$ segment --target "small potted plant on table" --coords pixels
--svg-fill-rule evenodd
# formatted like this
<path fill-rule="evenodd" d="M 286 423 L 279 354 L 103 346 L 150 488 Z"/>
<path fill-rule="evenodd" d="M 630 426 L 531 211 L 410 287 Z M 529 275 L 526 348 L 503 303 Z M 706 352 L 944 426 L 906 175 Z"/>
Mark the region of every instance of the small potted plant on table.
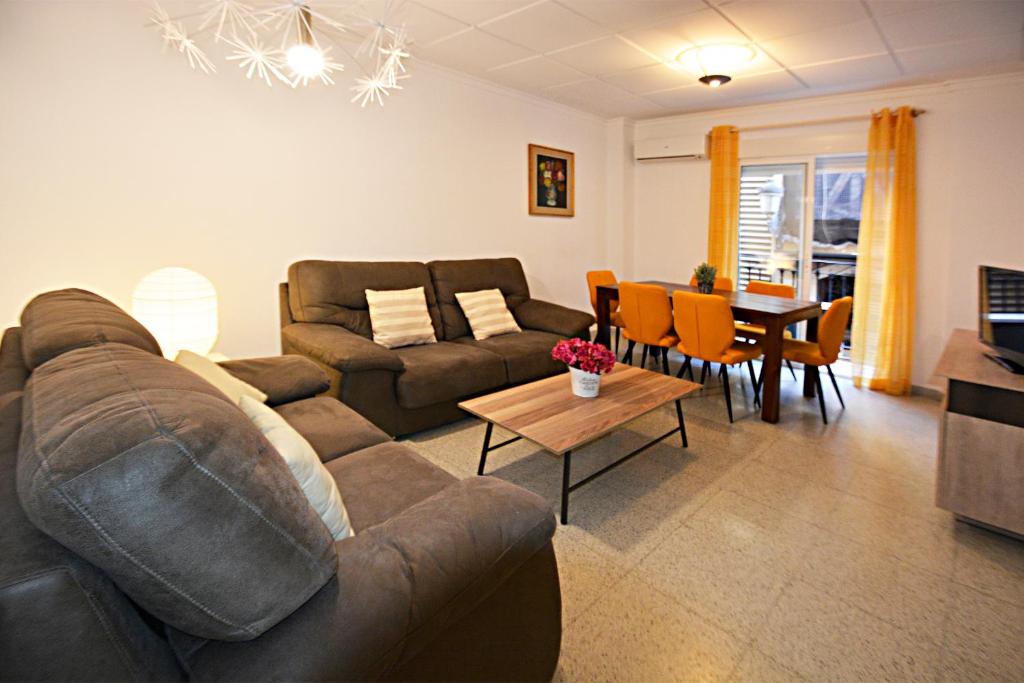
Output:
<path fill-rule="evenodd" d="M 694 275 L 699 293 L 704 294 L 709 294 L 713 292 L 715 279 L 717 272 L 717 268 L 705 262 L 699 265 L 694 271 Z"/>
<path fill-rule="evenodd" d="M 606 346 L 577 338 L 559 341 L 553 349 L 551 355 L 553 359 L 566 363 L 570 371 L 573 393 L 578 396 L 586 398 L 596 397 L 599 392 L 601 374 L 608 374 L 613 370 L 616 360 L 615 356 Z"/>

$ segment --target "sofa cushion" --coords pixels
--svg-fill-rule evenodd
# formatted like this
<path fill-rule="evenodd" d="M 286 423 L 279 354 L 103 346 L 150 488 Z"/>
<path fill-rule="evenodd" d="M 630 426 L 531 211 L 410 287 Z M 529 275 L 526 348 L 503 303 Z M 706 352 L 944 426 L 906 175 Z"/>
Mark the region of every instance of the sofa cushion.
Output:
<path fill-rule="evenodd" d="M 0 342 L 0 403 L 4 402 L 4 397 L 15 392 L 20 392 L 23 388 L 29 373 L 23 362 L 21 350 L 21 329 L 17 327 L 6 329 Z"/>
<path fill-rule="evenodd" d="M 312 397 L 327 391 L 330 385 L 329 377 L 323 369 L 310 359 L 297 355 L 288 355 L 225 361 L 218 364 L 239 379 L 267 394 L 266 404 L 275 406 Z"/>
<path fill-rule="evenodd" d="M 455 343 L 483 349 L 501 357 L 505 364 L 509 383 L 516 384 L 531 381 L 566 371 L 565 365 L 551 358 L 551 350 L 562 337 L 546 332 L 528 330 L 520 333 L 503 335 L 479 341 L 470 336 L 455 340 Z"/>
<path fill-rule="evenodd" d="M 456 297 L 469 324 L 474 338 L 478 340 L 482 340 L 495 336 L 520 332 L 521 329 L 509 311 L 503 296 L 499 289 L 489 289 L 475 292 L 457 292 Z"/>
<path fill-rule="evenodd" d="M 288 270 L 290 309 L 295 322 L 336 324 L 367 338 L 373 338 L 365 290 L 399 290 L 423 286 L 432 323 L 438 338 L 441 330 L 441 319 L 430 274 L 425 264 L 414 262 L 346 262 L 307 260 L 293 263 Z"/>
<path fill-rule="evenodd" d="M 327 462 L 349 453 L 392 440 L 388 435 L 352 409 L 332 397 L 315 397 L 278 406 L 275 410 L 312 445 L 322 462 Z"/>
<path fill-rule="evenodd" d="M 236 377 L 211 359 L 188 350 L 182 348 L 173 361 L 178 364 L 201 377 L 219 390 L 236 405 L 240 405 L 241 399 L 246 396 L 262 404 L 266 402 L 267 395 L 255 387 Z"/>
<path fill-rule="evenodd" d="M 437 339 L 426 303 L 423 286 L 409 289 L 380 291 L 369 289 L 365 292 L 367 299 L 374 342 L 388 348 L 395 348 L 418 344 L 435 343 Z"/>
<path fill-rule="evenodd" d="M 334 478 L 345 502 L 353 528 L 357 533 L 383 522 L 431 496 L 455 482 L 456 478 L 403 445 L 392 441 L 364 449 L 328 463 L 326 467 Z"/>
<path fill-rule="evenodd" d="M 241 640 L 254 638 L 291 613 L 334 575 L 337 560 L 331 536 L 311 507 L 282 459 L 239 409 L 213 387 L 189 371 L 161 357 L 121 344 L 105 344 L 73 350 L 36 369 L 26 385 L 18 466 L 18 494 L 30 520 L 50 536 L 107 573 L 124 592 L 154 616 L 186 632 L 210 638 Z"/>
<path fill-rule="evenodd" d="M 470 326 L 457 301 L 455 294 L 459 292 L 469 292 L 496 288 L 501 290 L 510 311 L 530 298 L 529 289 L 521 264 L 517 258 L 498 258 L 492 259 L 451 260 L 434 261 L 427 263 L 436 293 L 443 330 L 443 339 L 452 340 L 472 334 Z"/>
<path fill-rule="evenodd" d="M 146 328 L 120 308 L 103 297 L 81 289 L 65 289 L 41 294 L 30 301 L 21 314 L 23 362 L 31 370 L 53 358 L 73 349 L 109 342 L 116 342 L 129 345 L 157 355 L 162 354 L 158 343 Z"/>
<path fill-rule="evenodd" d="M 466 397 L 504 385 L 508 381 L 504 363 L 500 357 L 481 348 L 447 342 L 440 342 L 435 344 L 409 347 L 394 350 L 406 368 L 396 379 L 396 392 L 399 404 L 406 408 L 418 408 Z"/>

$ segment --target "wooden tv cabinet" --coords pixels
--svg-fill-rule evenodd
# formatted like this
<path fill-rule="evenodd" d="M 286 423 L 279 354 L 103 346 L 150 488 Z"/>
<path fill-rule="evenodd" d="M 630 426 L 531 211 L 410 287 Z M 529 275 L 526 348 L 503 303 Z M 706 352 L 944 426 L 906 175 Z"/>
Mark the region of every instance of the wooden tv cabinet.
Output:
<path fill-rule="evenodd" d="M 936 489 L 936 505 L 967 521 L 1024 539 L 1024 376 L 1011 373 L 984 355 L 989 349 L 979 342 L 975 330 L 955 329 L 950 337 L 934 373 L 946 379 L 947 385 L 940 431 Z"/>

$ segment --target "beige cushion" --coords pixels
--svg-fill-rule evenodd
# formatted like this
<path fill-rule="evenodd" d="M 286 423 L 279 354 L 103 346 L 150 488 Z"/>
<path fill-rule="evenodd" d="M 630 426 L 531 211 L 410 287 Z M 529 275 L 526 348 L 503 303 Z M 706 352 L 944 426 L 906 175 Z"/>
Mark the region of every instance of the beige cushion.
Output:
<path fill-rule="evenodd" d="M 436 342 L 435 331 L 428 311 L 424 288 L 420 286 L 412 289 L 380 291 L 365 289 L 374 341 L 387 348 L 392 348 Z"/>
<path fill-rule="evenodd" d="M 222 392 L 234 403 L 238 406 L 243 396 L 248 396 L 261 403 L 267 400 L 266 394 L 249 384 L 235 377 L 216 363 L 208 358 L 187 350 L 181 350 L 175 358 L 175 362 L 198 375 Z"/>
<path fill-rule="evenodd" d="M 490 289 L 471 292 L 460 292 L 455 294 L 461 308 L 468 321 L 474 337 L 477 341 L 503 334 L 521 332 L 520 328 L 507 307 L 504 297 L 499 289 Z"/>
<path fill-rule="evenodd" d="M 268 406 L 244 395 L 239 406 L 283 458 L 313 508 L 323 521 L 336 541 L 353 535 L 347 512 L 333 478 L 309 443 L 281 416 Z"/>

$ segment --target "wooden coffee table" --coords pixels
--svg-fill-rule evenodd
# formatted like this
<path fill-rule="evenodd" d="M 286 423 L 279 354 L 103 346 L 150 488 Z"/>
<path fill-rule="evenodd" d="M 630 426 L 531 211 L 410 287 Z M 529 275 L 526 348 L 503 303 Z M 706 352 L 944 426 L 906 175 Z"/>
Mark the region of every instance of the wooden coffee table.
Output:
<path fill-rule="evenodd" d="M 680 398 L 700 388 L 699 384 L 639 368 L 618 363 L 613 372 L 602 377 L 599 397 L 582 399 L 572 393 L 568 373 L 552 377 L 458 403 L 460 408 L 486 421 L 486 429 L 477 475 L 483 475 L 489 452 L 524 438 L 563 458 L 563 475 L 561 499 L 561 523 L 567 525 L 569 494 L 673 434 L 680 433 L 683 449 L 688 446 Z M 570 484 L 571 457 L 573 451 L 671 401 L 675 402 L 678 426 L 578 482 Z M 518 435 L 494 445 L 490 443 L 494 424 Z"/>

